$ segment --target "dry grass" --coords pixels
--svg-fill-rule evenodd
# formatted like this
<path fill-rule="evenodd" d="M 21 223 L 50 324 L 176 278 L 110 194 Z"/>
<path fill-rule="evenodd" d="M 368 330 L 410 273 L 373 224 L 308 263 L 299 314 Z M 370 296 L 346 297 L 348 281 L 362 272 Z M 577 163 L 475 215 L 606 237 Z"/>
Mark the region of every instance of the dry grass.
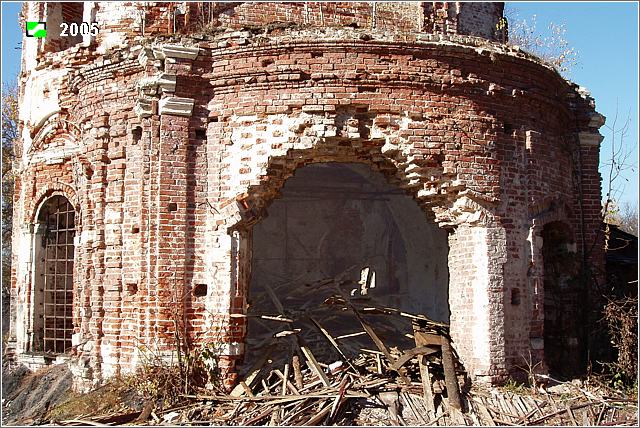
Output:
<path fill-rule="evenodd" d="M 130 410 L 138 410 L 142 405 L 142 400 L 136 396 L 137 394 L 120 379 L 115 380 L 95 390 L 85 394 L 73 392 L 69 392 L 69 398 L 60 404 L 52 408 L 47 414 L 45 419 L 51 421 L 60 421 L 70 419 L 82 419 L 83 416 L 118 413 Z"/>

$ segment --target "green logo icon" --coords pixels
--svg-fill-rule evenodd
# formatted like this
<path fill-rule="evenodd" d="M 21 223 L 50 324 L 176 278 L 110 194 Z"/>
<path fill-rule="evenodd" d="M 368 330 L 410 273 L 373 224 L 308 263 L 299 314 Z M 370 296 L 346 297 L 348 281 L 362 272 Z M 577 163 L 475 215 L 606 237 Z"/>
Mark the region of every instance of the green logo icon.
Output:
<path fill-rule="evenodd" d="M 41 22 L 33 21 L 35 22 L 27 21 L 26 24 L 26 37 L 42 38 L 46 37 L 46 22 Z"/>

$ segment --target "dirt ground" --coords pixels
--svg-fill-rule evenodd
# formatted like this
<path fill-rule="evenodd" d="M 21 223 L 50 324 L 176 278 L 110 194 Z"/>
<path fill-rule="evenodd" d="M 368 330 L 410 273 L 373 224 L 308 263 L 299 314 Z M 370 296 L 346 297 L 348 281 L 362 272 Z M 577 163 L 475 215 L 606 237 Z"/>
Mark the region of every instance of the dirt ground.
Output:
<path fill-rule="evenodd" d="M 2 426 L 45 425 L 55 425 L 66 420 L 78 419 L 87 415 L 140 412 L 145 402 L 134 390 L 121 380 L 114 380 L 88 393 L 77 393 L 71 390 L 72 382 L 72 375 L 66 364 L 54 365 L 32 372 L 22 365 L 5 361 L 3 365 L 2 402 Z"/>
<path fill-rule="evenodd" d="M 35 372 L 31 372 L 23 366 L 4 360 L 2 370 L 2 425 L 34 425 L 45 422 L 41 420 L 48 410 L 62 402 L 68 397 L 72 383 L 72 375 L 65 364 L 46 367 Z"/>

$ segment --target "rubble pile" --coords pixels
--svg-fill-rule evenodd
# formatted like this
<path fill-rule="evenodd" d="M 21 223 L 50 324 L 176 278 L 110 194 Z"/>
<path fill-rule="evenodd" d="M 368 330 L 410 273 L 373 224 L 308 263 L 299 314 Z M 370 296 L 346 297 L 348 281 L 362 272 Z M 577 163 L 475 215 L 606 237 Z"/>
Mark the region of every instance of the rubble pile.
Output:
<path fill-rule="evenodd" d="M 401 425 L 474 426 L 562 424 L 573 425 L 633 425 L 637 418 L 627 410 L 631 400 L 591 394 L 579 386 L 568 384 L 558 393 L 541 389 L 525 395 L 475 387 L 471 390 L 469 380 L 453 349 L 446 324 L 433 321 L 423 315 L 406 313 L 398 309 L 376 305 L 370 300 L 349 296 L 337 282 L 334 291 L 325 300 L 325 305 L 304 311 L 287 310 L 270 287 L 265 290 L 278 313 L 248 315 L 274 325 L 270 333 L 252 337 L 251 353 L 253 357 L 241 372 L 236 387 L 228 393 L 214 393 L 203 389 L 201 394 L 184 394 L 179 404 L 161 410 L 148 405 L 141 411 L 54 422 L 68 426 L 85 424 L 220 425 L 241 426 L 258 425 L 281 426 L 348 425 L 372 425 L 395 426 Z M 356 321 L 359 332 L 339 335 L 327 329 L 331 316 L 319 317 L 336 311 L 343 316 L 347 314 Z M 391 331 L 414 342 L 408 347 L 389 346 L 383 338 Z M 370 346 L 354 347 L 355 338 L 366 337 Z M 392 330 L 405 325 L 406 330 Z M 315 332 L 302 330 L 311 326 Z"/>

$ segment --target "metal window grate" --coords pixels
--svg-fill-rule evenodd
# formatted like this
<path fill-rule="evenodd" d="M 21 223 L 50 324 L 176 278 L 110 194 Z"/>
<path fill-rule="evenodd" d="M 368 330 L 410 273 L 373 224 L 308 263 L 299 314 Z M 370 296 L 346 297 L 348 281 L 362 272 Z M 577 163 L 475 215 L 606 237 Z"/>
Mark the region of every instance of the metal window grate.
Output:
<path fill-rule="evenodd" d="M 75 223 L 75 210 L 65 197 L 57 196 L 47 201 L 46 218 L 44 270 L 45 274 L 44 283 L 43 313 L 44 323 L 43 339 L 45 352 L 63 353 L 71 347 L 71 337 L 73 333 L 72 315 L 73 295 L 73 274 Z"/>

